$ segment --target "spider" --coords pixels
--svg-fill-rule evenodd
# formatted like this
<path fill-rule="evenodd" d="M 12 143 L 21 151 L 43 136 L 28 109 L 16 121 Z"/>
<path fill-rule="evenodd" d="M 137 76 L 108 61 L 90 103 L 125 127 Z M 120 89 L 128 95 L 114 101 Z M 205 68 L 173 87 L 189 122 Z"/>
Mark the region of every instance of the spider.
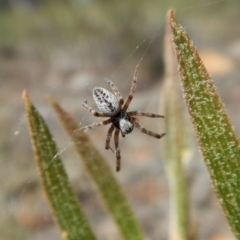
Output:
<path fill-rule="evenodd" d="M 93 90 L 93 98 L 100 112 L 98 112 L 93 109 L 88 105 L 86 99 L 81 105 L 87 110 L 94 116 L 102 118 L 108 117 L 108 119 L 100 122 L 95 122 L 87 126 L 80 128 L 81 131 L 86 131 L 93 128 L 104 125 L 111 124 L 107 134 L 105 145 L 105 149 L 110 149 L 115 154 L 116 158 L 116 172 L 120 171 L 121 165 L 121 159 L 119 143 L 119 137 L 120 131 L 123 138 L 125 134 L 129 134 L 133 131 L 134 127 L 138 128 L 141 132 L 149 135 L 158 139 L 162 138 L 166 133 L 159 134 L 155 133 L 144 128 L 139 122 L 136 116 L 143 116 L 153 118 L 163 118 L 165 117 L 160 115 L 138 111 L 127 111 L 128 108 L 133 98 L 137 83 L 138 68 L 139 64 L 136 67 L 129 95 L 125 102 L 118 89 L 114 83 L 108 79 L 104 79 L 110 86 L 114 94 L 103 88 L 99 87 L 95 87 Z M 115 151 L 110 147 L 110 140 L 115 129 L 114 137 Z"/>

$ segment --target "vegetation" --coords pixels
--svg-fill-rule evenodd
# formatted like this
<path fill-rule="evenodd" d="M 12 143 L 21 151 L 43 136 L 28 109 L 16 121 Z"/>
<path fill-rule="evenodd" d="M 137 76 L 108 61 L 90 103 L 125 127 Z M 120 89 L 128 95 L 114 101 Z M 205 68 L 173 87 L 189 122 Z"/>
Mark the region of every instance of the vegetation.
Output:
<path fill-rule="evenodd" d="M 239 181 L 240 144 L 212 80 L 204 66 L 196 49 L 191 40 L 181 26 L 174 20 L 173 11 L 170 11 L 169 20 L 173 44 L 178 62 L 184 93 L 184 97 L 189 111 L 199 144 L 211 177 L 217 195 L 231 227 L 237 239 L 240 239 L 239 216 L 240 216 Z M 47 127 L 43 119 L 31 102 L 26 91 L 24 95 L 26 110 L 35 156 L 38 163 L 41 180 L 56 219 L 59 224 L 64 239 L 95 239 L 87 220 L 77 202 L 68 180 L 60 159 L 56 154 L 58 152 Z M 98 152 L 85 134 L 77 132 L 78 125 L 66 111 L 56 102 L 50 99 L 54 109 L 68 134 L 73 140 L 77 150 L 89 175 L 94 181 L 98 188 L 106 207 L 118 226 L 121 236 L 125 239 L 144 239 L 142 231 L 121 189 L 106 162 Z M 171 225 L 170 234 L 170 239 L 190 239 L 190 222 L 188 218 L 187 195 L 186 184 L 184 178 L 184 156 L 189 147 L 182 137 L 185 128 L 180 129 L 178 120 L 185 118 L 181 113 L 179 103 L 175 77 L 171 79 L 171 73 L 166 78 L 163 90 L 166 98 L 171 91 L 172 99 L 165 99 L 165 108 L 168 117 L 166 128 L 169 135 L 166 139 L 166 151 L 165 155 L 171 190 L 172 212 L 171 216 L 175 219 Z M 173 66 L 168 65 L 167 72 L 174 73 Z M 166 56 L 172 56 L 171 49 Z M 167 64 L 170 62 L 168 57 L 165 57 Z M 169 50 L 169 44 L 165 44 Z M 167 41 L 170 41 L 168 34 Z M 94 151 L 94 156 L 90 153 Z M 183 122 L 182 126 L 187 124 Z"/>

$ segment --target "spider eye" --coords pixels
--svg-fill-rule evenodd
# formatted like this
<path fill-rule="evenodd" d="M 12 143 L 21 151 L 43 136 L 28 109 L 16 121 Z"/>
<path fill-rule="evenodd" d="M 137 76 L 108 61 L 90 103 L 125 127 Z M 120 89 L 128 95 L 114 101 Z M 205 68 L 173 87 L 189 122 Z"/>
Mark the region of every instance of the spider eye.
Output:
<path fill-rule="evenodd" d="M 103 88 L 98 87 L 93 89 L 93 98 L 97 106 L 101 112 L 110 115 L 108 116 L 112 116 L 119 112 L 119 104 L 117 98 L 111 93 L 105 89 Z"/>
<path fill-rule="evenodd" d="M 132 123 L 129 121 L 123 118 L 124 119 L 120 119 L 119 124 L 121 130 L 124 134 L 128 134 L 128 133 L 132 132 L 133 128 L 134 128 Z"/>

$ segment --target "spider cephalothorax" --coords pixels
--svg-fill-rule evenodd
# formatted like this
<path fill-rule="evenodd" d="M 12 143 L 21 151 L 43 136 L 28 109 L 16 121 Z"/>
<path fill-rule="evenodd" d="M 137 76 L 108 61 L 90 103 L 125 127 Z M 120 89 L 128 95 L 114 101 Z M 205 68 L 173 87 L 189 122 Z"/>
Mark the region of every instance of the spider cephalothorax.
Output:
<path fill-rule="evenodd" d="M 88 105 L 86 100 L 82 105 L 93 115 L 97 117 L 108 117 L 109 119 L 83 127 L 79 130 L 85 131 L 88 129 L 109 124 L 111 123 L 111 126 L 108 131 L 106 141 L 105 148 L 113 151 L 116 156 L 117 160 L 117 165 L 116 170 L 120 171 L 121 164 L 121 160 L 119 142 L 119 133 L 121 132 L 122 137 L 125 137 L 125 135 L 133 131 L 134 127 L 138 128 L 142 132 L 159 139 L 163 137 L 166 133 L 158 134 L 150 131 L 141 126 L 136 116 L 144 116 L 154 118 L 161 118 L 165 117 L 160 115 L 138 111 L 134 111 L 126 112 L 133 98 L 134 93 L 136 88 L 137 80 L 138 66 L 137 64 L 130 92 L 128 97 L 125 103 L 120 93 L 115 85 L 111 80 L 105 79 L 106 81 L 111 87 L 114 93 L 114 94 L 103 88 L 99 87 L 93 88 L 93 98 L 100 112 L 97 112 Z M 114 137 L 115 151 L 110 147 L 110 141 L 112 134 L 115 129 Z"/>

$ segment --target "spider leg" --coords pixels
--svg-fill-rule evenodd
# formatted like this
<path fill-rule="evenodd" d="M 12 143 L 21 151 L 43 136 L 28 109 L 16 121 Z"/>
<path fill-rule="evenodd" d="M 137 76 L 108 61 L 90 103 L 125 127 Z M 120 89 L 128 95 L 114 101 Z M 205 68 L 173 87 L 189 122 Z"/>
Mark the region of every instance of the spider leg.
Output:
<path fill-rule="evenodd" d="M 111 87 L 114 93 L 117 97 L 119 102 L 119 106 L 121 107 L 124 102 L 123 98 L 120 93 L 118 89 L 114 83 L 110 80 L 106 78 L 105 79 L 105 80 Z"/>
<path fill-rule="evenodd" d="M 121 133 L 122 137 L 125 137 L 125 135 L 121 130 Z"/>
<path fill-rule="evenodd" d="M 129 114 L 127 115 L 132 116 L 144 116 L 152 118 L 164 118 L 164 116 L 151 113 L 148 113 L 140 111 L 132 111 L 127 113 Z"/>
<path fill-rule="evenodd" d="M 141 132 L 151 136 L 159 139 L 162 138 L 165 134 L 166 136 L 166 133 L 158 134 L 153 132 L 146 129 L 142 126 L 136 121 L 134 122 L 134 126 L 140 130 Z"/>
<path fill-rule="evenodd" d="M 105 148 L 106 149 L 108 150 L 110 147 L 110 142 L 112 135 L 113 132 L 115 128 L 113 124 L 112 124 L 108 131 L 106 139 Z"/>
<path fill-rule="evenodd" d="M 116 171 L 119 172 L 121 167 L 121 157 L 120 153 L 119 140 L 119 135 L 120 129 L 116 129 L 115 132 L 114 136 L 115 148 L 115 153 L 117 161 L 116 166 Z"/>
<path fill-rule="evenodd" d="M 128 108 L 133 98 L 134 94 L 137 84 L 137 77 L 139 64 L 137 64 L 134 75 L 133 79 L 132 84 L 128 98 L 125 103 L 123 107 L 123 111 L 124 110 L 126 111 Z"/>
<path fill-rule="evenodd" d="M 93 116 L 100 117 L 110 117 L 106 114 L 102 113 L 100 113 L 91 108 L 87 103 L 87 101 L 84 101 L 82 104 L 83 107 L 90 112 Z"/>
<path fill-rule="evenodd" d="M 85 132 L 86 131 L 89 129 L 90 129 L 100 126 L 106 125 L 110 123 L 111 123 L 111 119 L 107 119 L 107 120 L 99 122 L 96 122 L 87 126 L 85 126 L 79 129 L 74 130 L 77 131 L 79 131 L 77 130 Z"/>

